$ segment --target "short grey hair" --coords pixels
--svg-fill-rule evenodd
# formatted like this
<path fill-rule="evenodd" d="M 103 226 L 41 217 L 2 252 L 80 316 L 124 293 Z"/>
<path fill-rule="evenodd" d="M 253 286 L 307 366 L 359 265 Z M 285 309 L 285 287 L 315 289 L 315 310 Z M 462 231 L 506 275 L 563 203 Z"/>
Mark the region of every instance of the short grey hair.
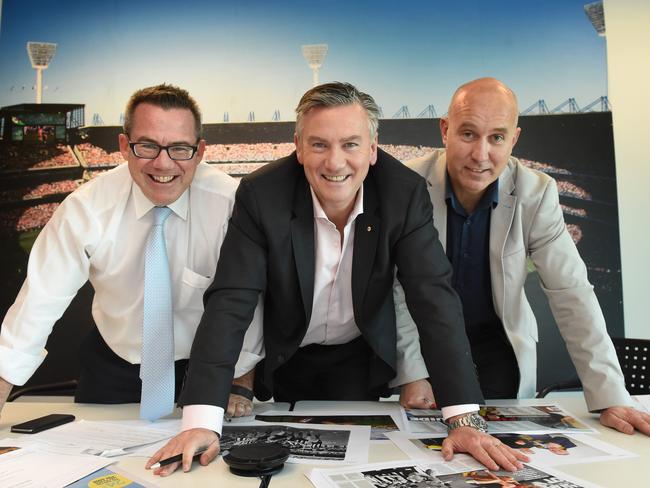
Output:
<path fill-rule="evenodd" d="M 313 108 L 322 107 L 331 107 L 358 104 L 365 110 L 368 117 L 370 134 L 372 140 L 378 132 L 380 110 L 374 99 L 369 95 L 360 91 L 350 83 L 340 82 L 333 82 L 316 86 L 305 93 L 302 97 L 296 109 L 296 134 L 300 136 L 304 116 Z"/>

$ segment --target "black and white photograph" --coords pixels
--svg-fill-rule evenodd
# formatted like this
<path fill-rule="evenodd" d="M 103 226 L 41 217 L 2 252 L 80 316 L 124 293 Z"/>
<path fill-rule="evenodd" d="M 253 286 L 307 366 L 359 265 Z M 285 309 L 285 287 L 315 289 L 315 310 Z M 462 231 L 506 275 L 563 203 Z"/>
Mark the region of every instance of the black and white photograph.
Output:
<path fill-rule="evenodd" d="M 424 470 L 416 466 L 406 466 L 336 475 L 331 477 L 331 481 L 335 482 L 338 487 L 365 487 L 388 488 L 444 488 L 446 485 L 437 478 L 430 472 L 428 473 Z"/>
<path fill-rule="evenodd" d="M 368 461 L 369 435 L 369 428 L 360 426 L 356 427 L 341 426 L 291 425 L 284 424 L 252 425 L 234 424 L 236 425 L 224 425 L 220 442 L 222 451 L 226 451 L 237 445 L 244 445 L 256 443 L 277 443 L 289 449 L 291 453 L 288 462 L 316 464 L 336 464 L 363 463 Z"/>

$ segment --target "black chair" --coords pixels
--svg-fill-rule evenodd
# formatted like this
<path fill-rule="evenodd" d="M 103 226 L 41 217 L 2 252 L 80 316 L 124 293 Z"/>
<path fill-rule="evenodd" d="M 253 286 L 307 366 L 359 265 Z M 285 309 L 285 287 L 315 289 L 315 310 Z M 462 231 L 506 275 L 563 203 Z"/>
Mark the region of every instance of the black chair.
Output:
<path fill-rule="evenodd" d="M 630 394 L 634 395 L 641 394 L 650 394 L 650 380 L 648 368 L 650 365 L 650 340 L 641 339 L 619 338 L 612 338 L 625 380 L 626 387 Z"/>
<path fill-rule="evenodd" d="M 14 388 L 6 400 L 11 402 L 23 395 L 48 395 L 73 396 L 78 385 L 78 380 L 69 380 L 65 381 L 45 384 Z"/>
<path fill-rule="evenodd" d="M 582 389 L 582 385 L 579 378 L 576 376 L 557 383 L 556 382 L 541 389 L 536 396 L 536 398 L 544 398 L 550 393 L 554 391 L 576 391 Z"/>
<path fill-rule="evenodd" d="M 611 338 L 624 376 L 626 388 L 630 394 L 634 395 L 639 394 L 650 394 L 650 377 L 648 376 L 650 363 L 650 340 L 627 338 Z M 565 381 L 549 385 L 539 391 L 536 398 L 543 398 L 549 393 L 553 391 L 582 389 L 581 381 L 576 376 Z"/>
<path fill-rule="evenodd" d="M 79 291 L 63 315 L 57 322 L 48 339 L 46 347 L 48 353 L 45 359 L 31 378 L 24 386 L 14 387 L 7 400 L 11 401 L 24 395 L 41 395 L 74 396 L 78 381 L 80 365 L 78 352 L 84 339 L 94 326 L 91 311 L 92 300 L 94 292 L 88 281 Z"/>

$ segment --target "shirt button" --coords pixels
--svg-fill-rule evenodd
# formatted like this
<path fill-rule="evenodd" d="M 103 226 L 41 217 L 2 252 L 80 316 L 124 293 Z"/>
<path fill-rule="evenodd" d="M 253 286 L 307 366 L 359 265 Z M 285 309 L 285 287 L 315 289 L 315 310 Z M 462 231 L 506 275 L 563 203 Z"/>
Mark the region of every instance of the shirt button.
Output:
<path fill-rule="evenodd" d="M 463 258 L 467 258 L 469 257 L 469 253 L 463 253 Z"/>

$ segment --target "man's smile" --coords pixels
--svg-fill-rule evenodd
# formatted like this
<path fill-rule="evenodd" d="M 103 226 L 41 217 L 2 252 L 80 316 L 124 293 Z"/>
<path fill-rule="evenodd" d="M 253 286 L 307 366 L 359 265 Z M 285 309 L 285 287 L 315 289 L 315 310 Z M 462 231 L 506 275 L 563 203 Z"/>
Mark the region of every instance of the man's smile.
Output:
<path fill-rule="evenodd" d="M 346 180 L 350 175 L 322 175 L 327 181 L 334 182 L 341 182 Z"/>
<path fill-rule="evenodd" d="M 172 181 L 172 180 L 176 178 L 176 175 L 149 175 L 151 179 L 158 183 L 168 183 Z"/>

